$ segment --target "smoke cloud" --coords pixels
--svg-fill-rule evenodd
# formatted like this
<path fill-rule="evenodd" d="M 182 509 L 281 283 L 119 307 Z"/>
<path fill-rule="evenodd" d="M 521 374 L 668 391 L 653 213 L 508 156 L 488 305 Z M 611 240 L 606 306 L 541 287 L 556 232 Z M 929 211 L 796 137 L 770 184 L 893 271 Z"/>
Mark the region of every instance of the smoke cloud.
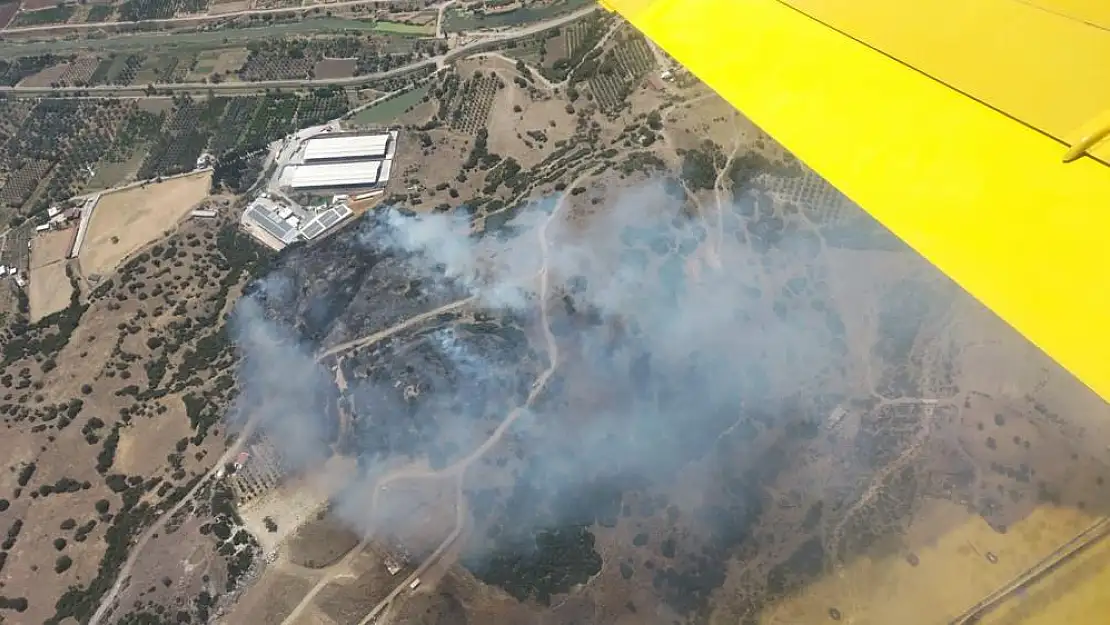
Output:
<path fill-rule="evenodd" d="M 504 515 L 518 532 L 565 522 L 614 522 L 625 492 L 670 486 L 678 473 L 704 460 L 726 441 L 728 452 L 717 472 L 705 468 L 701 483 L 684 484 L 692 508 L 718 490 L 733 462 L 768 463 L 748 442 L 758 433 L 790 422 L 820 419 L 858 381 L 844 378 L 844 326 L 828 299 L 828 284 L 817 258 L 822 244 L 812 229 L 762 198 L 695 212 L 662 183 L 653 182 L 621 193 L 613 203 L 588 216 L 571 209 L 587 203 L 589 195 L 561 205 L 555 197 L 525 209 L 507 225 L 514 236 L 475 235 L 467 218 L 456 214 L 411 215 L 385 209 L 323 244 L 292 254 L 237 307 L 231 329 L 244 358 L 239 376 L 244 402 L 264 414 L 263 427 L 298 466 L 308 466 L 337 441 L 335 402 L 347 401 L 358 431 L 344 450 L 359 455 L 368 482 L 415 461 L 448 468 L 480 446 L 511 411 L 524 405 L 535 380 L 550 363 L 539 311 L 545 305 L 558 347 L 558 367 L 546 387 L 487 456 L 516 480 L 495 504 L 473 506 L 481 523 Z M 358 284 L 310 276 L 332 249 L 330 260 L 344 276 L 394 260 L 400 284 L 416 282 L 429 301 L 445 303 L 462 292 L 475 298 L 474 305 L 378 342 L 346 367 L 348 389 L 341 401 L 331 372 L 315 358 L 328 345 L 312 343 L 296 333 L 299 318 L 322 307 L 333 316 L 313 321 L 355 336 L 383 330 L 383 325 L 361 328 L 354 312 L 335 309 L 334 300 L 355 301 Z M 337 508 L 360 530 L 399 516 L 384 510 L 367 520 L 368 488 L 356 484 Z M 377 289 L 367 306 L 398 309 L 412 299 L 412 291 Z M 736 507 L 699 511 L 707 524 L 735 522 Z M 547 270 L 550 291 L 541 299 L 540 270 Z M 473 552 L 497 549 L 477 540 Z"/>

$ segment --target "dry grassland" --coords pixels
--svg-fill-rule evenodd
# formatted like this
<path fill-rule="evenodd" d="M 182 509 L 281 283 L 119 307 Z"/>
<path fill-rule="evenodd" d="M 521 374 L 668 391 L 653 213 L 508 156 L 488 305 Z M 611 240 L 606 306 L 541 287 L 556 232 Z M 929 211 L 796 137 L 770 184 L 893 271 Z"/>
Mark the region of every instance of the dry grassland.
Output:
<path fill-rule="evenodd" d="M 1076 509 L 1048 507 L 1041 508 L 1003 534 L 996 532 L 980 517 L 968 514 L 953 503 L 937 501 L 923 518 L 947 512 L 967 519 L 938 539 L 914 552 L 918 559 L 916 567 L 897 554 L 880 559 L 860 558 L 849 564 L 841 574 L 827 576 L 766 611 L 760 621 L 761 625 L 828 621 L 829 608 L 836 608 L 848 620 L 859 625 L 890 623 L 930 625 L 953 617 L 1019 575 L 1093 522 L 1091 517 Z M 995 554 L 998 562 L 992 563 L 986 558 L 987 553 Z"/>
<path fill-rule="evenodd" d="M 130 427 L 121 430 L 114 463 L 115 469 L 122 473 L 130 475 L 152 475 L 165 463 L 165 450 L 173 448 L 177 441 L 193 435 L 185 410 L 183 402 L 177 397 L 166 401 L 168 408 L 167 414 L 157 419 L 141 419 L 133 421 Z"/>
<path fill-rule="evenodd" d="M 357 67 L 357 63 L 355 59 L 325 59 L 316 63 L 314 70 L 315 76 L 319 79 L 340 78 L 354 76 Z"/>
<path fill-rule="evenodd" d="M 29 302 L 32 322 L 65 308 L 69 301 L 72 288 L 65 271 L 67 255 L 73 230 L 65 230 L 46 233 L 32 239 L 29 291 Z"/>
<path fill-rule="evenodd" d="M 85 275 L 109 273 L 126 257 L 160 236 L 188 214 L 190 210 L 208 195 L 211 173 L 207 171 L 113 193 L 107 193 L 102 196 L 93 213 L 85 242 L 78 257 Z"/>

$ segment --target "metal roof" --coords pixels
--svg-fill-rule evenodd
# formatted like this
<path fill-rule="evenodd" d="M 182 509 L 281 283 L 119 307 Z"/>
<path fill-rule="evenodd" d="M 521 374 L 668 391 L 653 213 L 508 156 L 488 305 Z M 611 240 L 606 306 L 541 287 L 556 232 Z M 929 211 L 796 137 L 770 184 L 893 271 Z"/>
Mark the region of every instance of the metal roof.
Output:
<path fill-rule="evenodd" d="M 311 139 L 306 142 L 303 157 L 305 161 L 328 159 L 340 159 L 365 157 L 380 157 L 385 156 L 391 135 L 387 134 L 378 135 L 344 136 Z"/>
<path fill-rule="evenodd" d="M 287 243 L 295 237 L 296 230 L 283 221 L 277 219 L 275 215 L 264 209 L 256 205 L 251 205 L 243 216 L 265 231 L 279 240 Z"/>
<path fill-rule="evenodd" d="M 293 172 L 290 186 L 295 189 L 302 188 L 337 188 L 353 186 L 363 186 L 376 184 L 382 161 L 370 160 L 359 161 L 327 164 L 305 165 L 298 166 Z"/>

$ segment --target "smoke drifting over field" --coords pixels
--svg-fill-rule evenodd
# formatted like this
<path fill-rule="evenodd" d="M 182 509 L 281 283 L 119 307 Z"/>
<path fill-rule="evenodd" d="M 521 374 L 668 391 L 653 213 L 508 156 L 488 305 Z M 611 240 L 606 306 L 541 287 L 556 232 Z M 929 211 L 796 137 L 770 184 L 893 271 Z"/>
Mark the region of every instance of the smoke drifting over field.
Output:
<path fill-rule="evenodd" d="M 472 236 L 466 218 L 447 214 L 410 216 L 392 210 L 370 218 L 339 237 L 351 237 L 363 255 L 342 262 L 372 263 L 383 254 L 405 259 L 405 280 L 419 279 L 421 291 L 463 289 L 477 298 L 479 308 L 531 324 L 530 336 L 541 337 L 539 307 L 545 304 L 560 348 L 558 370 L 534 406 L 515 423 L 509 435 L 523 465 L 510 501 L 492 513 L 509 516 L 514 532 L 526 535 L 536 525 L 614 521 L 623 489 L 672 479 L 681 468 L 706 457 L 728 436 L 751 433 L 799 415 L 782 415 L 783 401 L 821 382 L 827 388 L 837 361 L 846 355 L 840 319 L 825 299 L 823 275 L 813 262 L 821 246 L 814 235 L 792 229 L 764 201 L 753 212 L 727 206 L 722 216 L 689 217 L 661 184 L 652 184 L 626 194 L 585 223 L 566 221 L 566 207 L 547 223 L 557 204 L 550 200 L 526 210 L 507 225 L 514 236 Z M 337 392 L 328 374 L 311 353 L 325 346 L 303 344 L 291 330 L 266 319 L 278 309 L 312 310 L 305 297 L 349 297 L 350 285 L 306 294 L 307 277 L 289 278 L 300 262 L 294 258 L 239 305 L 231 328 L 245 358 L 240 375 L 244 399 L 264 408 L 267 426 L 294 459 L 309 460 L 335 435 L 333 415 L 318 408 Z M 421 336 L 425 349 L 435 348 L 437 365 L 452 370 L 422 387 L 416 409 L 397 399 L 402 380 L 354 381 L 354 391 L 380 398 L 359 418 L 375 424 L 431 418 L 440 425 L 426 454 L 454 453 L 440 464 L 449 465 L 481 444 L 510 407 L 522 403 L 529 387 L 511 380 L 515 365 L 493 351 L 498 343 L 474 343 L 448 326 Z M 374 425 L 360 438 L 368 476 L 402 464 L 384 453 Z M 739 522 L 736 505 L 693 513 L 712 526 Z M 339 507 L 359 527 L 368 528 L 365 494 Z M 471 421 L 461 416 L 477 402 L 477 411 L 500 405 L 493 420 Z M 532 376 L 549 363 L 543 340 L 532 340 L 539 362 Z M 538 274 L 545 266 L 551 283 L 546 301 L 540 301 Z M 743 440 L 731 444 L 729 455 L 744 456 Z M 539 235 L 544 226 L 549 256 L 543 258 Z M 705 490 L 719 488 L 719 477 L 706 479 Z M 375 520 L 397 516 L 379 510 Z"/>

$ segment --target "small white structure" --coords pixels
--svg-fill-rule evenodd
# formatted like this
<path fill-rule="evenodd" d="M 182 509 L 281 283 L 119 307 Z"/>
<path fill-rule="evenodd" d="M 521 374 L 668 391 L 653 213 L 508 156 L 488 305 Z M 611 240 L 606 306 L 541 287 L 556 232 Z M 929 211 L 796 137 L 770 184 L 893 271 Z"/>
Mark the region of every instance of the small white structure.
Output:
<path fill-rule="evenodd" d="M 18 275 L 15 275 L 14 279 L 17 285 L 21 288 L 25 287 L 26 286 L 26 282 L 23 277 L 17 274 Z"/>
<path fill-rule="evenodd" d="M 401 571 L 403 567 L 391 557 L 387 555 L 384 559 L 384 563 L 387 570 L 391 576 L 395 576 L 399 572 Z"/>
<path fill-rule="evenodd" d="M 47 224 L 42 224 L 38 226 L 36 226 L 35 231 L 40 233 L 49 230 L 51 226 L 48 222 Z"/>
<path fill-rule="evenodd" d="M 47 214 L 49 218 L 53 218 L 57 216 L 61 213 L 61 209 L 56 206 L 52 206 L 47 209 Z"/>
<path fill-rule="evenodd" d="M 415 578 L 409 585 L 410 590 L 414 590 L 419 586 L 421 582 L 420 578 Z"/>
<path fill-rule="evenodd" d="M 208 219 L 213 218 L 217 216 L 217 212 L 215 210 L 205 209 L 197 209 L 190 213 L 191 217 L 204 219 Z"/>

